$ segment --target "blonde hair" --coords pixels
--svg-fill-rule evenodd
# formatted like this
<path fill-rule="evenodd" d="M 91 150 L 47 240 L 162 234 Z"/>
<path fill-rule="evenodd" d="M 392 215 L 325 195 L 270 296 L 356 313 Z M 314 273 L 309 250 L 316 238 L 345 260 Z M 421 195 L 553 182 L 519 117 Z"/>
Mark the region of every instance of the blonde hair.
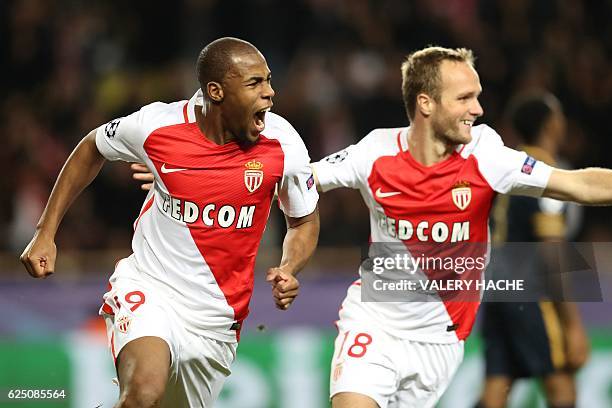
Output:
<path fill-rule="evenodd" d="M 471 50 L 464 48 L 459 48 L 453 49 L 436 46 L 431 46 L 411 53 L 407 56 L 401 67 L 402 79 L 402 95 L 408 117 L 412 121 L 414 117 L 416 108 L 416 98 L 418 94 L 423 93 L 427 94 L 439 101 L 441 91 L 440 86 L 440 72 L 439 67 L 444 60 L 468 63 L 472 67 L 474 67 L 474 56 Z"/>

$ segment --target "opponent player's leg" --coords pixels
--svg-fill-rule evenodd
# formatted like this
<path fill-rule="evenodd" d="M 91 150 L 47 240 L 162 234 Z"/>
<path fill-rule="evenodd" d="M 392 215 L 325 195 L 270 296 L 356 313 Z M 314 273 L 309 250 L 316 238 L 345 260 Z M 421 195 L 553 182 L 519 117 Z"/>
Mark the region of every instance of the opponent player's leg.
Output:
<path fill-rule="evenodd" d="M 543 349 L 541 353 L 545 362 L 546 369 L 541 376 L 548 404 L 552 408 L 567 408 L 574 407 L 576 402 L 576 390 L 574 373 L 566 369 L 567 359 L 564 336 L 560 318 L 556 310 L 551 302 L 539 302 L 539 309 L 547 337 L 548 349 Z"/>
<path fill-rule="evenodd" d="M 544 377 L 543 382 L 548 406 L 552 408 L 571 408 L 575 406 L 576 402 L 576 392 L 575 379 L 572 373 L 564 371 L 557 371 Z"/>
<path fill-rule="evenodd" d="M 332 408 L 379 408 L 379 405 L 371 398 L 365 395 L 356 393 L 348 392 L 342 392 L 337 394 L 332 397 Z"/>
<path fill-rule="evenodd" d="M 115 408 L 147 407 L 159 407 L 163 398 L 170 371 L 171 355 L 166 341 L 160 338 L 148 336 L 138 338 L 127 343 L 120 352 L 117 361 L 117 370 L 120 387 L 120 398 Z"/>
<path fill-rule="evenodd" d="M 501 303 L 484 303 L 481 308 L 482 324 L 481 329 L 483 340 L 485 363 L 485 379 L 482 393 L 477 408 L 492 408 L 505 407 L 513 382 L 513 357 L 516 353 L 512 346 L 512 339 L 516 336 L 525 336 L 520 328 L 515 328 L 517 318 L 510 318 L 516 314 L 514 306 Z"/>
<path fill-rule="evenodd" d="M 502 408 L 506 406 L 509 393 L 513 382 L 511 378 L 503 375 L 495 375 L 491 376 L 488 376 L 485 380 L 484 388 L 482 393 L 480 402 L 478 405 L 479 408 Z"/>

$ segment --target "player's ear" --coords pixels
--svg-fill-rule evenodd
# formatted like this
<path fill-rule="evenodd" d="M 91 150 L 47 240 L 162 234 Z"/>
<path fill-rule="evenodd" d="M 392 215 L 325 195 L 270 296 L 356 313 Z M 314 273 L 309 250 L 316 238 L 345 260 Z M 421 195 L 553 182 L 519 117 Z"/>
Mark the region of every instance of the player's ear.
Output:
<path fill-rule="evenodd" d="M 426 117 L 431 115 L 433 111 L 434 106 L 434 102 L 433 98 L 428 95 L 424 93 L 419 93 L 416 98 L 416 109 L 421 112 L 422 115 Z"/>
<path fill-rule="evenodd" d="M 213 81 L 207 83 L 206 87 L 206 91 L 208 96 L 211 101 L 215 103 L 219 103 L 223 101 L 224 95 L 223 89 L 221 84 L 217 82 Z"/>

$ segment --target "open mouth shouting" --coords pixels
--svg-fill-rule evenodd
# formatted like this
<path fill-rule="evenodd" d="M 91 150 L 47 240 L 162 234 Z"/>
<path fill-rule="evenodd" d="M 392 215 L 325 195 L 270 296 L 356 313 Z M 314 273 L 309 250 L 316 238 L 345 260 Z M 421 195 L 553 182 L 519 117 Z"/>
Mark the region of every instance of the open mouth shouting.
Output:
<path fill-rule="evenodd" d="M 264 130 L 265 126 L 265 114 L 270 111 L 271 107 L 272 106 L 269 106 L 265 108 L 258 111 L 254 114 L 254 122 L 257 132 L 261 132 Z"/>

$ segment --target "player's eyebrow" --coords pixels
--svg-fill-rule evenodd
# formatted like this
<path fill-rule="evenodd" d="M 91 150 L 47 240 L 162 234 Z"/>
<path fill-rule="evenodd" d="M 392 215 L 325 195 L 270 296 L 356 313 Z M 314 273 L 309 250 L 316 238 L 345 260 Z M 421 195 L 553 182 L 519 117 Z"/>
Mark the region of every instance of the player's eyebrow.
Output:
<path fill-rule="evenodd" d="M 479 97 L 482 92 L 481 88 L 480 90 L 476 91 L 468 91 L 460 93 L 458 97 L 460 98 L 467 97 L 474 97 L 472 96 Z"/>
<path fill-rule="evenodd" d="M 254 81 L 257 83 L 261 82 L 265 79 L 264 78 L 263 76 L 252 76 L 244 81 L 244 83 L 248 83 Z M 270 80 L 272 76 L 271 73 L 268 73 L 266 80 Z"/>

